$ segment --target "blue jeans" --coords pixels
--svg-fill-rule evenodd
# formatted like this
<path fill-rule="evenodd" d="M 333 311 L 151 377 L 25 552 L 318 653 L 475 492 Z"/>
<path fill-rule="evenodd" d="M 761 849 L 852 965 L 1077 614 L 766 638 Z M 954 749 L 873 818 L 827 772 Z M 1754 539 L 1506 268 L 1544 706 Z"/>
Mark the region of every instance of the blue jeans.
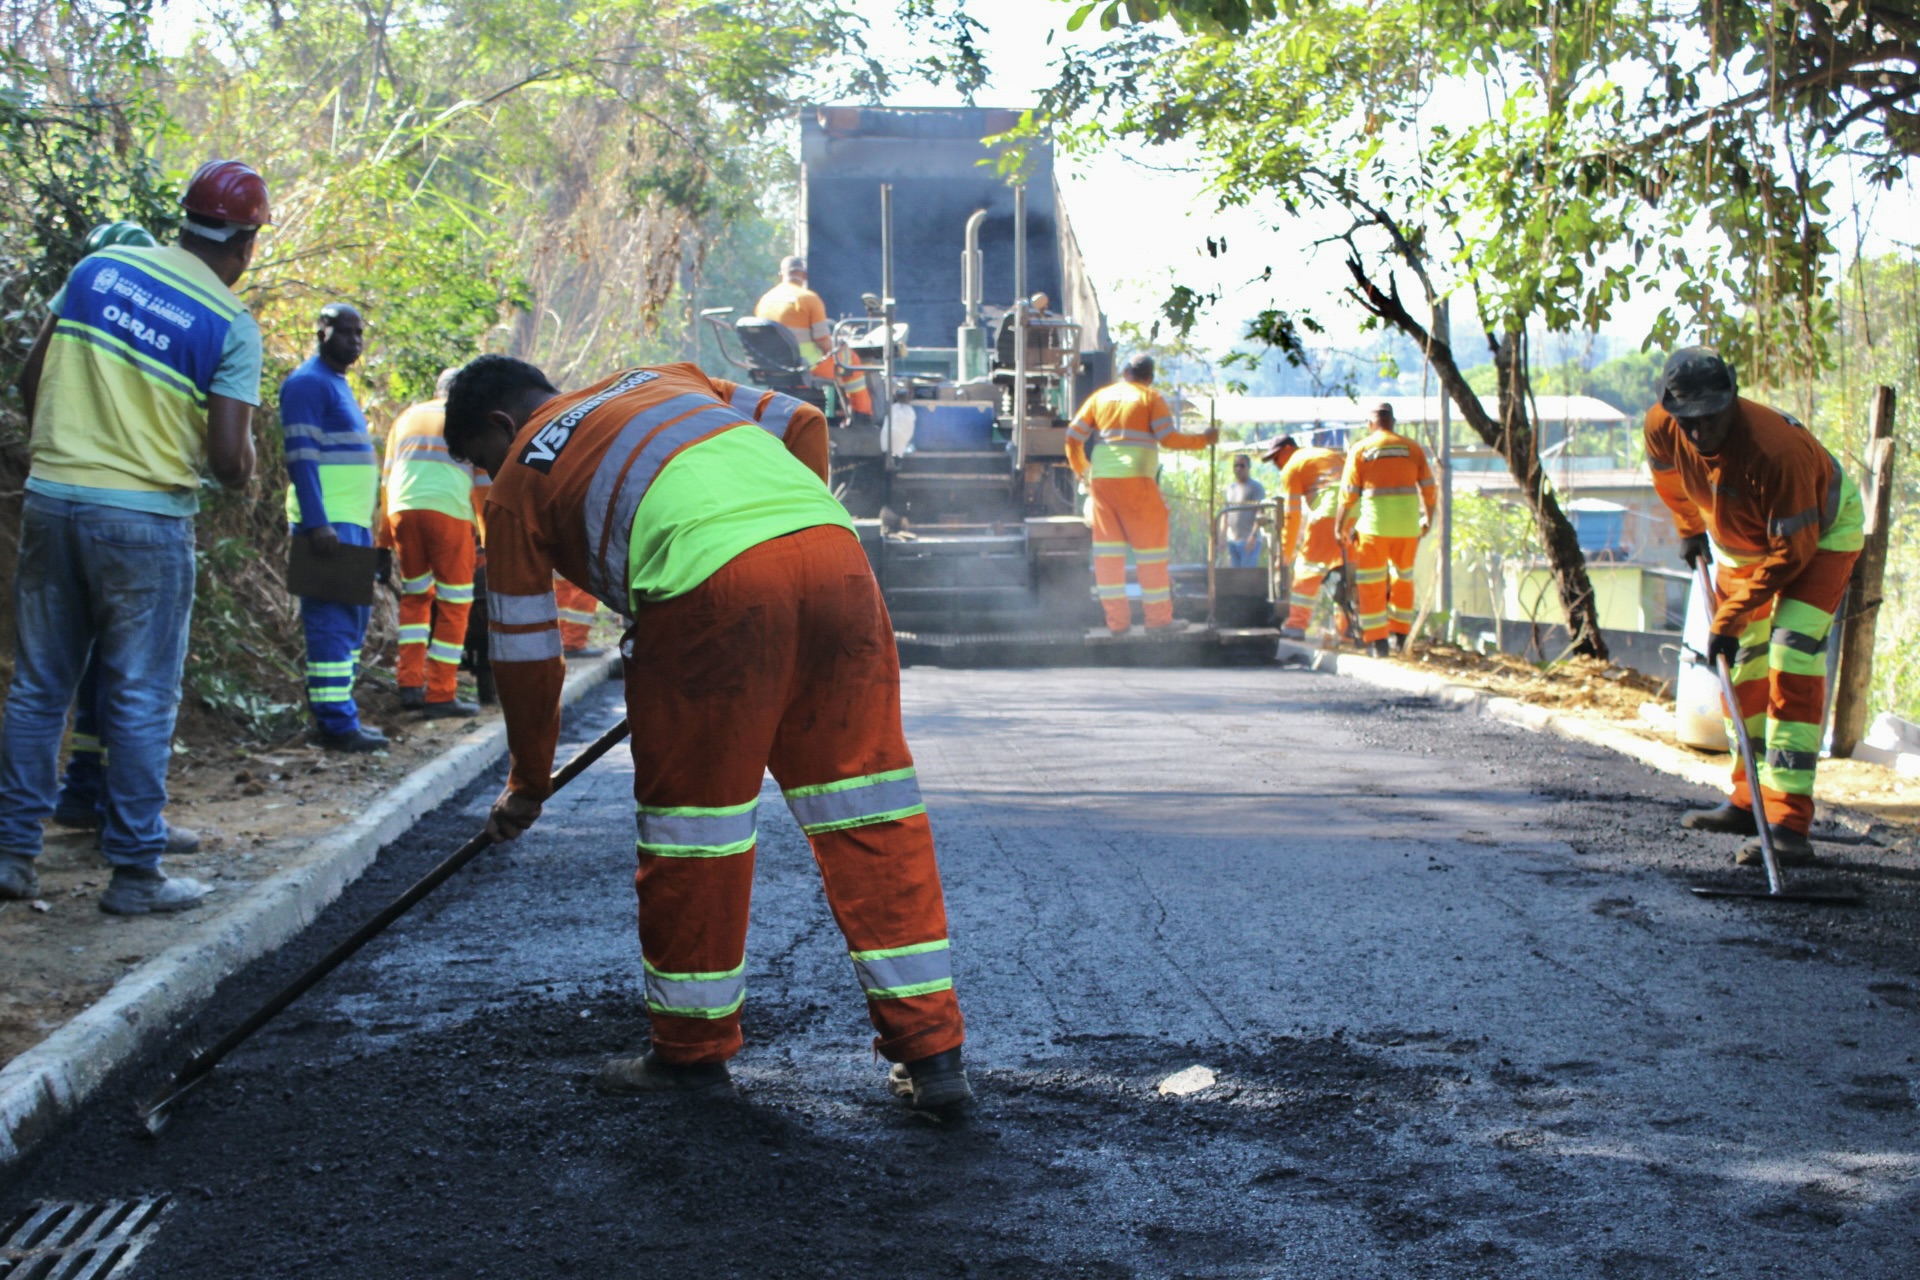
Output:
<path fill-rule="evenodd" d="M 87 811 L 105 814 L 103 731 L 100 722 L 98 699 L 98 659 L 90 656 L 80 680 L 74 709 L 73 734 L 67 770 L 61 779 L 61 789 L 56 801 L 56 812 L 65 811 L 76 814 Z"/>
<path fill-rule="evenodd" d="M 1260 537 L 1257 531 L 1244 541 L 1227 538 L 1226 543 L 1230 567 L 1258 567 L 1260 562 Z"/>
<path fill-rule="evenodd" d="M 193 520 L 28 494 L 25 498 L 15 590 L 16 623 L 15 670 L 0 736 L 0 850 L 32 857 L 41 852 L 42 822 L 54 809 L 59 746 L 90 651 L 98 665 L 98 703 L 106 751 L 104 854 L 115 866 L 156 868 L 166 841 L 166 781 L 193 600 L 195 575 Z"/>

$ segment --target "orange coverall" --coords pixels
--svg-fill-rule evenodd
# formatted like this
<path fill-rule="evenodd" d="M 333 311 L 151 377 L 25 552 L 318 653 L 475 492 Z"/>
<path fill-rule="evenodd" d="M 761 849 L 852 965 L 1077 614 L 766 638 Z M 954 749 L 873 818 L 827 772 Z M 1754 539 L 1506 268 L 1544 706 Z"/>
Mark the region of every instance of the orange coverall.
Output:
<path fill-rule="evenodd" d="M 556 574 L 554 580 L 554 590 L 559 616 L 563 647 L 566 653 L 578 653 L 589 647 L 591 626 L 597 613 L 598 602 L 591 593 L 576 586 Z"/>
<path fill-rule="evenodd" d="M 1430 522 L 1438 501 L 1437 489 L 1424 449 L 1416 441 L 1389 430 L 1376 429 L 1348 453 L 1341 489 L 1339 531 L 1353 537 L 1354 578 L 1363 639 L 1369 643 L 1411 633 L 1414 608 L 1413 569 L 1419 538 Z"/>
<path fill-rule="evenodd" d="M 1130 613 L 1125 586 L 1125 556 L 1132 549 L 1147 628 L 1156 629 L 1173 624 L 1169 570 L 1170 513 L 1158 485 L 1158 449 L 1191 450 L 1206 447 L 1206 435 L 1176 431 L 1171 410 L 1158 390 L 1122 380 L 1094 393 L 1084 403 L 1067 431 L 1066 452 L 1075 474 L 1088 481 L 1092 516 L 1093 565 L 1097 592 L 1109 631 L 1120 635 L 1130 628 Z"/>
<path fill-rule="evenodd" d="M 453 702 L 474 591 L 476 561 L 473 486 L 474 469 L 451 459 L 443 439 L 444 405 L 436 400 L 412 406 L 395 420 L 384 447 L 382 520 L 375 544 L 395 550 L 401 588 L 396 679 L 402 689 L 423 688 L 428 704 Z"/>
<path fill-rule="evenodd" d="M 1299 447 L 1281 470 L 1278 488 L 1284 504 L 1281 558 L 1294 561 L 1286 626 L 1304 631 L 1310 625 L 1312 613 L 1327 575 L 1342 562 L 1335 526 L 1334 508 L 1346 459 L 1340 451 L 1311 446 Z M 1306 528 L 1303 542 L 1300 537 L 1303 521 Z"/>
<path fill-rule="evenodd" d="M 871 415 L 872 403 L 859 357 L 850 351 L 842 351 L 842 362 L 850 368 L 843 377 L 836 369 L 832 354 L 831 330 L 822 298 L 804 285 L 782 282 L 760 297 L 755 309 L 756 317 L 782 324 L 796 339 L 805 358 L 817 361 L 812 370 L 814 376 L 837 386 L 853 411 Z"/>
<path fill-rule="evenodd" d="M 654 1051 L 668 1063 L 722 1062 L 738 1050 L 758 798 L 769 768 L 810 842 L 884 1056 L 908 1062 L 959 1046 L 965 1033 L 952 982 L 945 910 L 931 833 L 900 719 L 898 654 L 876 580 L 844 514 L 826 490 L 827 424 L 819 411 L 787 396 L 711 378 L 690 363 L 630 371 L 544 404 L 520 432 L 488 498 L 489 597 L 492 655 L 512 753 L 511 789 L 544 800 L 560 724 L 559 695 L 565 672 L 551 579 L 555 570 L 634 618 L 625 678 L 637 801 L 639 927 Z M 701 580 L 670 596 L 644 584 L 697 575 L 714 554 L 732 555 Z"/>
<path fill-rule="evenodd" d="M 1814 775 L 1824 736 L 1827 638 L 1863 540 L 1864 512 L 1857 487 L 1828 451 L 1795 420 L 1777 411 L 1740 397 L 1737 420 L 1720 454 L 1706 458 L 1692 447 L 1673 418 L 1657 404 L 1646 416 L 1644 431 L 1650 471 L 1683 539 L 1706 531 L 1713 546 L 1720 603 L 1710 629 L 1741 643 L 1732 666 L 1736 700 L 1755 747 L 1766 820 L 1805 834 L 1812 824 Z M 1751 784 L 1735 751 L 1731 803 L 1753 810 Z"/>

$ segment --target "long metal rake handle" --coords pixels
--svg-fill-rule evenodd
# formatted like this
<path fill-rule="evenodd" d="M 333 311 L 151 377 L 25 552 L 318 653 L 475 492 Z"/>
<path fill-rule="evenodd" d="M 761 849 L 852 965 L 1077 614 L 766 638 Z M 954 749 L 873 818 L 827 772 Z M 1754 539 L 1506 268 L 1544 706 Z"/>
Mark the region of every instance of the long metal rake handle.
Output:
<path fill-rule="evenodd" d="M 1777 896 L 1785 893 L 1785 882 L 1774 847 L 1770 828 L 1764 812 L 1765 808 L 1753 745 L 1737 699 L 1729 662 L 1723 654 L 1714 663 L 1728 717 L 1733 727 L 1756 818 L 1756 823 L 1771 894 Z M 1695 572 L 1710 609 L 1717 608 L 1719 599 L 1703 556 L 1695 560 Z"/>
<path fill-rule="evenodd" d="M 149 1129 L 157 1132 L 156 1119 L 175 1101 L 201 1083 L 224 1058 L 473 859 L 493 845 L 484 829 L 437 865 L 390 904 L 288 984 L 247 1019 L 182 1067 L 159 1097 L 140 1109 Z M 629 734 L 629 722 L 624 717 L 568 761 L 551 779 L 551 790 L 556 794 Z"/>

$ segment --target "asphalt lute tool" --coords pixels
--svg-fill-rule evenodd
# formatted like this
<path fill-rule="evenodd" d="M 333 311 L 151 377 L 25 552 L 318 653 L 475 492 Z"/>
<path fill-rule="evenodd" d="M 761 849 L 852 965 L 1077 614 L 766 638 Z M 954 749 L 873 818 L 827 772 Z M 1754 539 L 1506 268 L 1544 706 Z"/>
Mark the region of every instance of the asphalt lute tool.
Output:
<path fill-rule="evenodd" d="M 296 978 L 211 1047 L 194 1055 L 157 1093 L 139 1107 L 138 1115 L 148 1134 L 158 1134 L 167 1124 L 171 1106 L 206 1080 L 225 1057 L 464 866 L 493 845 L 483 830 L 437 865 L 390 904 Z M 557 793 L 628 735 L 629 723 L 625 717 L 570 759 L 551 779 L 552 793 Z"/>
<path fill-rule="evenodd" d="M 1767 887 L 1690 885 L 1692 893 L 1705 898 L 1744 898 L 1783 902 L 1840 905 L 1858 903 L 1861 894 L 1848 888 L 1820 885 L 1789 887 L 1777 856 L 1761 796 L 1761 783 L 1750 733 L 1739 708 L 1728 659 L 1723 654 L 1714 661 L 1728 720 L 1731 724 L 1755 810 L 1756 822 L 1767 878 Z M 1696 577 L 1711 610 L 1718 606 L 1718 597 L 1704 556 L 1695 561 Z"/>

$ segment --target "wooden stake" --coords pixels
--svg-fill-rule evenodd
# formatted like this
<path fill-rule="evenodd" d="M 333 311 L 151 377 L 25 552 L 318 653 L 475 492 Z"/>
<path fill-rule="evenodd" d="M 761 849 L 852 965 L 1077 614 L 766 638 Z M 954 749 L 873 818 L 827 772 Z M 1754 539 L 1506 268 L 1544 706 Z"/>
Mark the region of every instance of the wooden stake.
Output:
<path fill-rule="evenodd" d="M 1213 629 L 1217 622 L 1216 599 L 1216 573 L 1218 524 L 1216 510 L 1217 446 L 1215 442 L 1208 442 L 1208 498 L 1207 628 Z M 1216 401 L 1209 399 L 1209 431 L 1217 431 L 1217 418 Z"/>
<path fill-rule="evenodd" d="M 1879 386 L 1874 398 L 1865 493 L 1865 536 L 1863 548 L 1853 568 L 1847 595 L 1847 616 L 1842 620 L 1841 645 L 1833 708 L 1832 753 L 1835 757 L 1850 757 L 1866 732 L 1872 682 L 1873 656 L 1877 630 L 1877 614 L 1882 601 L 1893 491 L 1895 396 L 1893 387 Z"/>

